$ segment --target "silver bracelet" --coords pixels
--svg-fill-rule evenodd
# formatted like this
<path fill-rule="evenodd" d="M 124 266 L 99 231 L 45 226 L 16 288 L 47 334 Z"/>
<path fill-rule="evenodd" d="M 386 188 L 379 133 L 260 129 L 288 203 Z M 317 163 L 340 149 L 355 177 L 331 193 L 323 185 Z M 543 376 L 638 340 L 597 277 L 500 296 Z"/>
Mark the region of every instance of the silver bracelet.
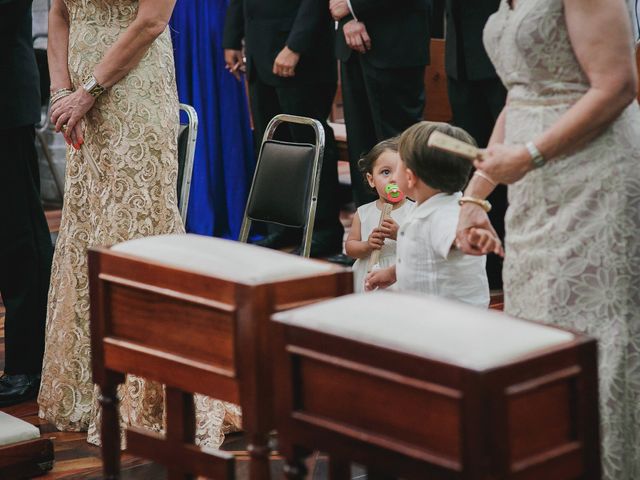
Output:
<path fill-rule="evenodd" d="M 546 160 L 542 154 L 533 142 L 526 142 L 525 146 L 531 156 L 531 160 L 534 167 L 534 169 L 540 168 L 546 164 Z"/>
<path fill-rule="evenodd" d="M 50 100 L 49 104 L 51 108 L 55 103 L 63 98 L 72 94 L 74 92 L 70 89 L 64 88 L 57 90 L 50 95 Z"/>

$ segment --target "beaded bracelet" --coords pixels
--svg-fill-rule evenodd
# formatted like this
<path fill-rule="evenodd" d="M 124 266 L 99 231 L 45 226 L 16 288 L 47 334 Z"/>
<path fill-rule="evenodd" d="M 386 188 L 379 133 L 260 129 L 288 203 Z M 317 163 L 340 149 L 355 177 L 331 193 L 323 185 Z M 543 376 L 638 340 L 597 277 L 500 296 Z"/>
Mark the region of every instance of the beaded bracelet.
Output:
<path fill-rule="evenodd" d="M 61 88 L 52 93 L 50 99 L 50 107 L 52 106 L 58 101 L 63 98 L 72 94 L 74 92 L 70 89 L 66 88 Z"/>

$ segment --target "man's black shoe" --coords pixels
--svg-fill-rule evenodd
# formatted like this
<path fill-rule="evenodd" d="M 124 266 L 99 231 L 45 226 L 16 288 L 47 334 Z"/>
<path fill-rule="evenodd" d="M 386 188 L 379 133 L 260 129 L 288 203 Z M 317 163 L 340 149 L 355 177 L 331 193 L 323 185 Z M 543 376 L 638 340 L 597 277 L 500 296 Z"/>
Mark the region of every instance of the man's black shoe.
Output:
<path fill-rule="evenodd" d="M 355 263 L 356 259 L 348 256 L 340 252 L 339 254 L 323 257 L 323 259 L 331 263 L 333 263 L 347 267 L 351 267 Z"/>
<path fill-rule="evenodd" d="M 293 246 L 299 243 L 299 238 L 296 238 L 296 235 L 289 232 L 283 231 L 279 231 L 267 235 L 267 236 L 260 240 L 253 242 L 253 244 L 267 248 L 275 249 L 279 249 Z"/>
<path fill-rule="evenodd" d="M 24 402 L 33 399 L 37 396 L 40 384 L 40 375 L 33 375 L 23 374 L 9 375 L 5 374 L 0 379 L 0 407 L 4 407 Z"/>
<path fill-rule="evenodd" d="M 314 232 L 311 243 L 310 257 L 315 258 L 324 258 L 337 255 L 342 253 L 343 244 L 342 243 L 342 233 L 332 234 L 321 231 L 319 232 Z M 302 255 L 302 244 L 291 253 L 298 255 Z"/>

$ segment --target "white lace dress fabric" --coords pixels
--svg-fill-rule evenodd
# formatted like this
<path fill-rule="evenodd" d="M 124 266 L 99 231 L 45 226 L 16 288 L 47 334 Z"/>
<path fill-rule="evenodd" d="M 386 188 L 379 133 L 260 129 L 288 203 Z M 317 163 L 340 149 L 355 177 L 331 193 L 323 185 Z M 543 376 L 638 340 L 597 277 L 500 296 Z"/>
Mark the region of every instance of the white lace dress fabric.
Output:
<path fill-rule="evenodd" d="M 152 45 L 137 67 L 100 98 L 86 117 L 85 142 L 80 151 L 68 149 L 62 222 L 54 257 L 47 318 L 46 345 L 39 399 L 40 415 L 61 430 L 82 431 L 89 429 L 88 441 L 99 443 L 99 411 L 91 375 L 88 280 L 86 253 L 89 246 L 105 246 L 139 237 L 184 231 L 177 207 L 177 159 L 178 105 L 171 40 L 167 29 Z M 106 51 L 136 17 L 138 5 L 135 0 L 65 0 L 70 18 L 69 51 L 68 65 L 73 85 L 78 86 L 89 76 Z M 120 390 L 122 423 L 162 432 L 164 399 L 161 385 L 130 376 Z M 223 431 L 240 425 L 239 407 L 201 396 L 196 396 L 197 440 L 202 445 L 217 447 L 223 440 Z"/>
<path fill-rule="evenodd" d="M 505 308 L 508 313 L 523 318 L 574 329 L 596 337 L 599 342 L 599 372 L 602 458 L 605 480 L 637 480 L 640 476 L 640 112 L 635 101 L 597 138 L 568 155 L 532 172 L 509 188 L 509 208 L 506 220 L 506 256 L 504 267 Z M 509 92 L 506 114 L 506 144 L 524 144 L 551 127 L 589 88 L 589 84 L 574 54 L 567 31 L 562 0 L 518 0 L 514 10 L 504 0 L 497 13 L 490 18 L 484 33 L 487 50 Z"/>

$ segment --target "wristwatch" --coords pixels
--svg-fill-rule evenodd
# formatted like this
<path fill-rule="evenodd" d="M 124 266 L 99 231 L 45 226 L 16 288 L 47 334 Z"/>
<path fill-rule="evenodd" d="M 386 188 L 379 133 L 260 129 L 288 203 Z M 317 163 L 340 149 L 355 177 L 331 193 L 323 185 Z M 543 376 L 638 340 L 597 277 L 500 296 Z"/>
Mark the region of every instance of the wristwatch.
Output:
<path fill-rule="evenodd" d="M 540 168 L 546 164 L 546 160 L 542 154 L 533 142 L 526 142 L 525 146 L 531 156 L 531 160 L 534 167 L 534 169 Z"/>
<path fill-rule="evenodd" d="M 83 89 L 93 97 L 96 98 L 106 91 L 104 87 L 99 84 L 95 76 L 91 75 L 85 82 L 83 85 Z"/>
<path fill-rule="evenodd" d="M 488 200 L 466 196 L 462 196 L 458 201 L 459 205 L 461 206 L 465 203 L 472 203 L 481 207 L 487 213 L 491 211 L 492 207 L 491 203 Z"/>

